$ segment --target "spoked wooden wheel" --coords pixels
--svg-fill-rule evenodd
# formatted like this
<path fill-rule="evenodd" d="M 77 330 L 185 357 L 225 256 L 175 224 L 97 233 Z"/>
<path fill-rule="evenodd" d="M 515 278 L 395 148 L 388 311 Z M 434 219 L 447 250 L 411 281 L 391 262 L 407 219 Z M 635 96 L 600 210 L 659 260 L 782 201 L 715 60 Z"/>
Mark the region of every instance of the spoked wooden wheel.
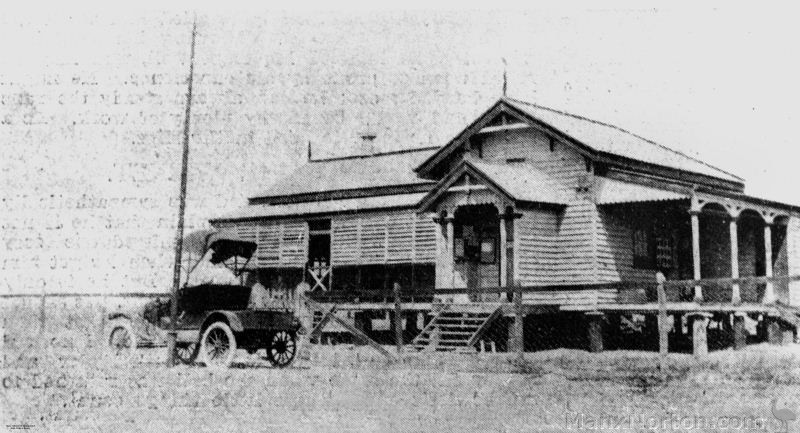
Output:
<path fill-rule="evenodd" d="M 295 335 L 293 332 L 282 331 L 278 331 L 271 336 L 270 345 L 267 349 L 267 357 L 272 365 L 280 368 L 288 366 L 294 358 L 296 353 L 297 347 Z"/>
<path fill-rule="evenodd" d="M 177 345 L 176 350 L 176 354 L 178 359 L 184 364 L 189 365 L 193 363 L 197 357 L 199 350 L 199 345 L 196 343 L 185 343 Z"/>
<path fill-rule="evenodd" d="M 217 368 L 225 368 L 230 366 L 234 359 L 237 346 L 234 334 L 230 327 L 225 322 L 215 322 L 206 329 L 201 340 L 201 355 L 206 366 Z"/>
<path fill-rule="evenodd" d="M 111 331 L 109 332 L 108 343 L 112 353 L 113 354 L 118 357 L 130 357 L 136 349 L 136 336 L 130 324 L 125 321 L 120 321 L 111 325 Z"/>

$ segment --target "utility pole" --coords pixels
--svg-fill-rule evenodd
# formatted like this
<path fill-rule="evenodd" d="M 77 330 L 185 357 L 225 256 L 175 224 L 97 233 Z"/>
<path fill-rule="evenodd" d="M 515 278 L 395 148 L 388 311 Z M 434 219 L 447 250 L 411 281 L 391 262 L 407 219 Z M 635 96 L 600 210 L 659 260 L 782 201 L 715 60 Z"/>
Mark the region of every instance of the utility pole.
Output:
<path fill-rule="evenodd" d="M 170 314 L 170 329 L 168 335 L 168 350 L 167 367 L 175 366 L 176 357 L 177 321 L 178 311 L 177 306 L 181 272 L 185 207 L 189 148 L 191 107 L 196 33 L 196 17 L 195 15 L 192 31 L 188 84 L 183 135 L 183 146 L 178 220 L 175 243 L 175 259 L 173 273 L 173 283 L 171 295 Z"/>
<path fill-rule="evenodd" d="M 507 92 L 508 83 L 507 78 L 507 62 L 505 58 L 503 56 L 502 60 L 504 68 L 503 71 L 503 75 L 502 96 L 506 98 Z"/>

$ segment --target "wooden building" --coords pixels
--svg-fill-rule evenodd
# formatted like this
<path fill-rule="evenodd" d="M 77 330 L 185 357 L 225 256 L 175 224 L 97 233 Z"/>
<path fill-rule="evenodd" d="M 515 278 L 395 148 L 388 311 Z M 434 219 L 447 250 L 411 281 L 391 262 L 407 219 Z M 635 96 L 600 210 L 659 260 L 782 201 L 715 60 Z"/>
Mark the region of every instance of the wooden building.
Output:
<path fill-rule="evenodd" d="M 503 96 L 444 146 L 377 154 L 309 161 L 266 191 L 250 198 L 247 206 L 211 221 L 215 227 L 235 227 L 241 236 L 257 241 L 258 249 L 252 264 L 267 285 L 291 288 L 303 279 L 317 289 L 343 294 L 386 289 L 397 281 L 405 288 L 468 288 L 465 294 L 436 296 L 436 302 L 471 304 L 507 302 L 505 295 L 480 293 L 480 287 L 547 286 L 547 290 L 525 292 L 524 305 L 548 307 L 557 316 L 641 311 L 641 291 L 624 291 L 606 283 L 623 282 L 653 284 L 658 270 L 670 280 L 800 274 L 800 207 L 748 196 L 744 191 L 744 180 L 730 173 L 611 125 Z M 748 305 L 748 313 L 764 315 L 775 302 L 800 306 L 800 285 L 789 283 L 733 286 L 728 290 L 705 291 L 700 287 L 669 294 L 670 301 L 690 303 L 703 311 L 702 305 L 727 305 L 717 311 L 730 315 Z M 355 296 L 347 304 L 359 311 L 369 308 Z M 430 302 L 415 306 L 421 311 L 432 308 Z"/>

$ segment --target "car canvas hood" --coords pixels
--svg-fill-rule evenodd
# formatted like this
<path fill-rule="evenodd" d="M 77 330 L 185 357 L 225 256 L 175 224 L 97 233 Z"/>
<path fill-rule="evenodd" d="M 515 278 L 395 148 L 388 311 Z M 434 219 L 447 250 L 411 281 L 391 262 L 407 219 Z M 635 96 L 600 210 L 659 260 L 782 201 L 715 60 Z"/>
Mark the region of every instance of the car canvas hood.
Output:
<path fill-rule="evenodd" d="M 208 239 L 208 249 L 214 251 L 209 261 L 213 264 L 221 263 L 235 256 L 241 257 L 247 260 L 251 258 L 257 247 L 257 243 L 240 238 L 236 233 L 231 230 L 223 230 L 211 234 Z"/>

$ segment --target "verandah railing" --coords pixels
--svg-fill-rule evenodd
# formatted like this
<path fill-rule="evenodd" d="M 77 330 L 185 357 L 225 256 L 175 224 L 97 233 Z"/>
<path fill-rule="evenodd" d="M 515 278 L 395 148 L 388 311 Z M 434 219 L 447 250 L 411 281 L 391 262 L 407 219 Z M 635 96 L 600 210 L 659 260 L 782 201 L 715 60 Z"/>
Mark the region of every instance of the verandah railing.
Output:
<path fill-rule="evenodd" d="M 403 351 L 403 346 L 409 342 L 403 324 L 405 309 L 403 303 L 433 301 L 437 296 L 468 295 L 479 298 L 483 295 L 500 295 L 495 299 L 512 301 L 513 321 L 510 329 L 508 350 L 516 353 L 519 360 L 524 358 L 523 318 L 526 313 L 523 302 L 524 294 L 563 291 L 616 290 L 615 304 L 656 304 L 658 315 L 659 350 L 662 355 L 667 354 L 669 325 L 667 318 L 668 307 L 674 310 L 676 305 L 689 303 L 697 305 L 726 303 L 732 305 L 734 287 L 743 292 L 756 288 L 765 288 L 767 284 L 788 286 L 790 282 L 800 281 L 800 275 L 772 277 L 752 277 L 670 281 L 657 274 L 652 282 L 619 282 L 595 284 L 526 286 L 520 285 L 504 287 L 419 289 L 403 289 L 399 283 L 394 283 L 392 291 L 383 290 L 369 291 L 362 290 L 340 293 L 334 292 L 308 293 L 309 297 L 315 301 L 334 304 L 330 314 L 336 309 L 336 304 L 344 302 L 383 302 L 391 305 L 393 332 L 398 355 Z M 769 307 L 773 299 L 765 299 L 761 298 L 751 301 Z M 703 354 L 708 349 L 696 350 L 695 354 Z M 706 295 L 701 299 L 696 296 L 704 291 Z M 789 303 L 785 299 L 776 299 L 780 303 Z M 698 333 L 703 328 L 698 320 Z M 323 325 L 315 331 L 322 332 Z M 746 302 L 750 301 L 742 297 L 741 301 Z"/>
<path fill-rule="evenodd" d="M 516 318 L 525 315 L 522 299 L 524 294 L 562 291 L 615 290 L 617 304 L 658 304 L 659 315 L 665 314 L 667 308 L 675 309 L 681 303 L 693 303 L 700 308 L 705 304 L 731 304 L 731 295 L 734 285 L 738 285 L 743 294 L 752 288 L 761 288 L 768 284 L 778 287 L 788 287 L 791 282 L 800 281 L 800 275 L 793 276 L 725 278 L 713 279 L 670 281 L 657 282 L 655 277 L 652 282 L 621 282 L 594 284 L 522 286 L 473 288 L 407 289 L 398 284 L 394 284 L 392 290 L 388 290 L 308 293 L 308 297 L 319 303 L 338 304 L 349 302 L 374 302 L 387 304 L 387 310 L 393 311 L 393 330 L 395 334 L 394 342 L 400 351 L 410 338 L 403 334 L 402 320 L 409 307 L 403 304 L 431 302 L 439 295 L 445 296 L 454 295 L 496 295 L 495 301 L 513 301 L 507 311 L 513 311 Z M 0 295 L 0 299 L 9 298 L 40 298 L 40 315 L 40 329 L 43 330 L 47 317 L 47 299 L 52 298 L 139 298 L 164 297 L 167 293 L 151 293 L 129 292 L 125 293 L 64 293 L 10 294 Z M 515 347 L 522 357 L 522 321 L 514 320 L 509 347 Z M 688 296 L 698 286 L 702 288 L 704 297 L 699 303 Z M 101 303 L 100 326 L 101 336 L 105 319 L 105 303 Z M 778 296 L 777 303 L 787 303 L 785 288 L 782 296 Z M 763 298 L 751 301 L 742 296 L 743 303 L 763 303 Z M 765 302 L 765 308 L 772 304 Z"/>
<path fill-rule="evenodd" d="M 498 295 L 497 301 L 513 299 L 512 293 L 538 293 L 562 291 L 616 290 L 615 302 L 619 304 L 643 304 L 658 302 L 658 285 L 654 277 L 652 281 L 618 282 L 594 284 L 524 285 L 501 287 L 461 288 L 418 288 L 412 289 L 400 286 L 398 298 L 394 289 L 332 291 L 310 292 L 308 296 L 318 302 L 339 304 L 344 303 L 381 303 L 392 304 L 396 302 L 396 297 L 402 303 L 428 303 L 433 301 L 436 296 L 461 295 Z M 704 296 L 700 303 L 732 303 L 733 286 L 738 284 L 742 303 L 755 303 L 765 301 L 764 294 L 767 284 L 772 284 L 774 289 L 786 295 L 789 282 L 800 281 L 800 275 L 792 276 L 724 278 L 693 280 L 665 281 L 663 285 L 666 302 L 696 302 L 694 288 L 700 286 Z M 46 308 L 48 298 L 148 298 L 169 296 L 169 293 L 135 292 L 103 293 L 49 293 L 44 292 L 35 294 L 0 294 L 0 299 L 11 298 L 40 298 L 39 327 L 44 330 L 47 315 Z M 779 292 L 777 299 L 779 303 L 787 303 L 788 299 L 782 298 Z"/>
<path fill-rule="evenodd" d="M 652 281 L 633 281 L 587 284 L 522 285 L 467 288 L 406 288 L 401 285 L 399 297 L 402 303 L 432 302 L 436 296 L 460 295 L 500 295 L 517 293 L 576 292 L 597 290 L 616 291 L 615 303 L 624 304 L 642 304 L 658 302 L 658 283 L 655 275 Z M 800 275 L 792 276 L 724 278 L 664 281 L 663 286 L 667 302 L 728 303 L 733 303 L 733 286 L 738 285 L 741 293 L 740 302 L 747 303 L 758 303 L 772 300 L 764 298 L 767 284 L 772 284 L 774 289 L 786 292 L 789 282 L 800 281 Z M 318 302 L 343 303 L 347 302 L 362 303 L 393 303 L 395 299 L 395 289 L 378 289 L 374 290 L 356 289 L 352 290 L 318 291 L 309 293 L 310 297 Z M 696 298 L 695 287 L 701 287 L 703 296 L 701 300 Z M 499 296 L 498 300 L 512 300 L 512 296 L 503 297 Z M 778 301 L 787 301 L 779 297 Z"/>

